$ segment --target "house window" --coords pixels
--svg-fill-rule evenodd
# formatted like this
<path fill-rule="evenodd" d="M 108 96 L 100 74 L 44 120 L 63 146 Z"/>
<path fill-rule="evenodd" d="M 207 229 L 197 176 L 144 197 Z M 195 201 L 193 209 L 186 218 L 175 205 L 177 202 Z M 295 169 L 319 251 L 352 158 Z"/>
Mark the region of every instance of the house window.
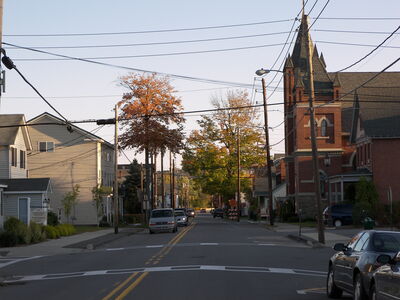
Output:
<path fill-rule="evenodd" d="M 110 153 L 107 152 L 106 155 L 106 161 L 111 161 L 111 157 Z"/>
<path fill-rule="evenodd" d="M 327 127 L 328 125 L 326 120 L 324 120 L 326 119 L 322 120 L 321 125 L 321 135 L 322 137 L 326 137 L 327 135 Z"/>
<path fill-rule="evenodd" d="M 21 169 L 25 169 L 26 165 L 26 155 L 25 157 L 26 152 L 22 150 L 20 150 L 20 167 Z"/>
<path fill-rule="evenodd" d="M 11 166 L 17 167 L 17 149 L 12 147 L 10 148 L 11 152 Z"/>
<path fill-rule="evenodd" d="M 39 151 L 42 152 L 54 152 L 54 142 L 39 142 Z"/>

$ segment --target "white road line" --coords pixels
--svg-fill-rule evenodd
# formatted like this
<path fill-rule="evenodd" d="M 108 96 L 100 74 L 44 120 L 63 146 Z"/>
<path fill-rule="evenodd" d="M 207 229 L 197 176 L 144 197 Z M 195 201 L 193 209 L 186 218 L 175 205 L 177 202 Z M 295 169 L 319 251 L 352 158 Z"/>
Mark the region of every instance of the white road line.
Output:
<path fill-rule="evenodd" d="M 5 263 L 1 263 L 0 268 L 3 268 L 12 264 L 19 263 L 19 262 L 31 260 L 36 259 L 43 257 L 45 256 L 34 256 L 32 257 L 31 257 L 15 259 L 10 258 L 11 261 Z"/>
<path fill-rule="evenodd" d="M 165 246 L 163 245 L 148 245 L 144 247 L 148 248 L 160 248 Z"/>
<path fill-rule="evenodd" d="M 326 274 L 320 274 L 320 272 L 311 270 L 301 270 L 305 272 L 296 272 L 296 269 L 277 268 L 242 266 L 230 266 L 208 265 L 185 265 L 181 266 L 150 267 L 144 268 L 119 269 L 109 270 L 95 270 L 84 272 L 49 274 L 42 274 L 23 276 L 13 276 L 13 277 L 3 281 L 3 283 L 9 283 L 30 281 L 53 280 L 71 278 L 95 276 L 108 276 L 126 274 L 130 274 L 136 272 L 168 272 L 191 271 L 214 271 L 237 272 L 262 273 L 275 273 L 299 276 L 309 276 L 326 277 Z"/>
<path fill-rule="evenodd" d="M 256 245 L 263 246 L 276 246 L 276 244 L 268 243 L 260 243 Z"/>
<path fill-rule="evenodd" d="M 201 246 L 212 246 L 219 245 L 219 243 L 200 243 Z"/>
<path fill-rule="evenodd" d="M 110 248 L 106 249 L 106 251 L 118 251 L 126 249 L 124 248 Z"/>

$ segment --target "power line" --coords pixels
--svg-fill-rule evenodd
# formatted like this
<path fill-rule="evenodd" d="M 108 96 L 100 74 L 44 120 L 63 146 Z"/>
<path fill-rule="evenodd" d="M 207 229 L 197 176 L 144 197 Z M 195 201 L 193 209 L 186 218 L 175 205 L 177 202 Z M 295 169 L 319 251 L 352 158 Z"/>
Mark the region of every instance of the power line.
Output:
<path fill-rule="evenodd" d="M 284 43 L 276 43 L 274 44 L 267 44 L 251 46 L 239 47 L 228 48 L 218 49 L 202 50 L 196 51 L 174 52 L 166 53 L 146 54 L 134 55 L 112 56 L 89 57 L 81 58 L 87 60 L 96 60 L 119 59 L 136 58 L 155 57 L 168 56 L 185 55 L 196 54 L 213 53 L 220 52 L 235 51 L 252 49 L 281 46 L 286 44 Z M 21 58 L 23 59 L 15 59 L 15 61 L 57 61 L 70 60 L 70 58 L 36 58 L 38 59 L 30 58 L 25 58 L 27 59 Z M 12 45 L 8 43 L 4 43 L 2 44 Z"/>
<path fill-rule="evenodd" d="M 379 21 L 396 20 L 400 20 L 400 18 L 396 17 L 319 17 L 320 20 L 346 20 L 363 21 L 361 20 L 368 21 Z M 314 19 L 318 19 L 316 18 L 311 18 Z"/>
<path fill-rule="evenodd" d="M 326 41 L 318 40 L 314 42 L 329 44 L 338 45 L 354 46 L 369 47 L 377 47 L 377 45 L 367 44 L 356 43 L 340 42 L 336 42 Z M 381 46 L 381 48 L 395 49 L 399 49 L 400 47 L 398 46 Z"/>
<path fill-rule="evenodd" d="M 331 0 L 327 0 L 327 1 L 323 7 L 320 12 L 314 20 L 312 24 L 308 27 L 307 31 L 309 31 L 309 29 L 313 27 L 313 26 L 320 17 L 322 13 L 323 13 L 330 1 Z"/>
<path fill-rule="evenodd" d="M 240 39 L 259 37 L 275 35 L 281 35 L 289 32 L 272 32 L 274 33 L 269 33 L 249 35 L 236 36 L 213 38 L 204 39 L 186 40 L 171 41 L 159 42 L 140 43 L 126 44 L 117 44 L 95 45 L 88 45 L 66 46 L 30 46 L 30 48 L 39 49 L 70 49 L 93 48 L 100 48 L 123 47 L 130 47 L 143 46 L 166 45 L 174 44 L 195 43 L 206 42 L 227 40 Z M 15 47 L 7 47 L 4 49 L 20 49 Z"/>
<path fill-rule="evenodd" d="M 67 33 L 45 34 L 5 34 L 2 36 L 15 37 L 53 37 L 84 36 L 88 36 L 111 35 L 116 35 L 139 34 L 157 33 L 170 32 L 189 31 L 204 30 L 224 28 L 239 27 L 248 26 L 263 25 L 267 24 L 282 23 L 292 21 L 292 19 L 285 19 L 279 20 L 258 22 L 235 24 L 224 25 L 210 26 L 201 27 L 183 28 L 169 29 L 153 30 L 137 31 L 115 32 L 86 33 Z"/>
<path fill-rule="evenodd" d="M 336 72 L 341 72 L 346 70 L 354 66 L 359 63 L 365 59 L 378 49 L 388 40 L 400 29 L 400 26 L 399 26 L 387 37 L 378 45 L 372 50 L 364 56 L 352 64 Z"/>
<path fill-rule="evenodd" d="M 35 52 L 47 54 L 55 56 L 89 63 L 104 66 L 132 71 L 139 72 L 155 74 L 163 76 L 168 76 L 174 78 L 183 80 L 196 81 L 206 83 L 216 84 L 220 84 L 238 87 L 247 88 L 251 88 L 252 86 L 251 84 L 247 84 L 216 80 L 203 78 L 194 77 L 175 74 L 162 72 L 153 71 L 142 69 L 124 66 L 112 64 L 81 58 L 64 55 L 58 54 L 26 47 L 19 46 L 12 44 L 6 43 L 9 45 L 21 48 Z"/>
<path fill-rule="evenodd" d="M 325 32 L 338 33 L 342 33 L 359 34 L 389 34 L 392 32 L 382 31 L 365 31 L 347 30 L 341 30 L 323 29 L 314 29 L 310 31 L 319 32 Z M 400 34 L 400 33 L 394 33 L 396 34 Z"/>

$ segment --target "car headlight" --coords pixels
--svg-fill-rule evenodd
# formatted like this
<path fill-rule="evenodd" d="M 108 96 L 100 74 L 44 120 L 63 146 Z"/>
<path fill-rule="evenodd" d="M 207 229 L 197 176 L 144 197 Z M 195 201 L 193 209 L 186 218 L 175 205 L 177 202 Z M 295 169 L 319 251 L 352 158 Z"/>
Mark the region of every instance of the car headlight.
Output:
<path fill-rule="evenodd" d="M 186 219 L 186 217 L 183 217 L 182 220 L 185 221 Z"/>

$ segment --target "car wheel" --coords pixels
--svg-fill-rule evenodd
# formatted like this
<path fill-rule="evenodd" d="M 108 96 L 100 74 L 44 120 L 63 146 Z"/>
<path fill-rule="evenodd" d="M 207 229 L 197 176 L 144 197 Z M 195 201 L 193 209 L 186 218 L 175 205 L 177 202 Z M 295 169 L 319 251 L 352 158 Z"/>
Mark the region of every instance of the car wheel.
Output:
<path fill-rule="evenodd" d="M 178 229 L 176 226 L 173 230 L 173 233 L 175 233 L 179 230 Z"/>
<path fill-rule="evenodd" d="M 154 234 L 154 231 L 150 230 L 149 231 L 150 234 Z"/>
<path fill-rule="evenodd" d="M 362 281 L 360 273 L 358 273 L 355 278 L 353 286 L 354 286 L 354 290 L 353 297 L 354 300 L 366 300 L 367 298 L 367 297 L 363 288 Z"/>
<path fill-rule="evenodd" d="M 339 288 L 336 285 L 334 281 L 334 272 L 332 267 L 329 267 L 329 269 L 327 279 L 326 288 L 327 296 L 330 298 L 340 298 L 342 295 L 343 291 Z"/>
<path fill-rule="evenodd" d="M 334 221 L 334 226 L 337 227 L 341 227 L 342 225 L 342 221 L 339 219 L 338 219 Z"/>

